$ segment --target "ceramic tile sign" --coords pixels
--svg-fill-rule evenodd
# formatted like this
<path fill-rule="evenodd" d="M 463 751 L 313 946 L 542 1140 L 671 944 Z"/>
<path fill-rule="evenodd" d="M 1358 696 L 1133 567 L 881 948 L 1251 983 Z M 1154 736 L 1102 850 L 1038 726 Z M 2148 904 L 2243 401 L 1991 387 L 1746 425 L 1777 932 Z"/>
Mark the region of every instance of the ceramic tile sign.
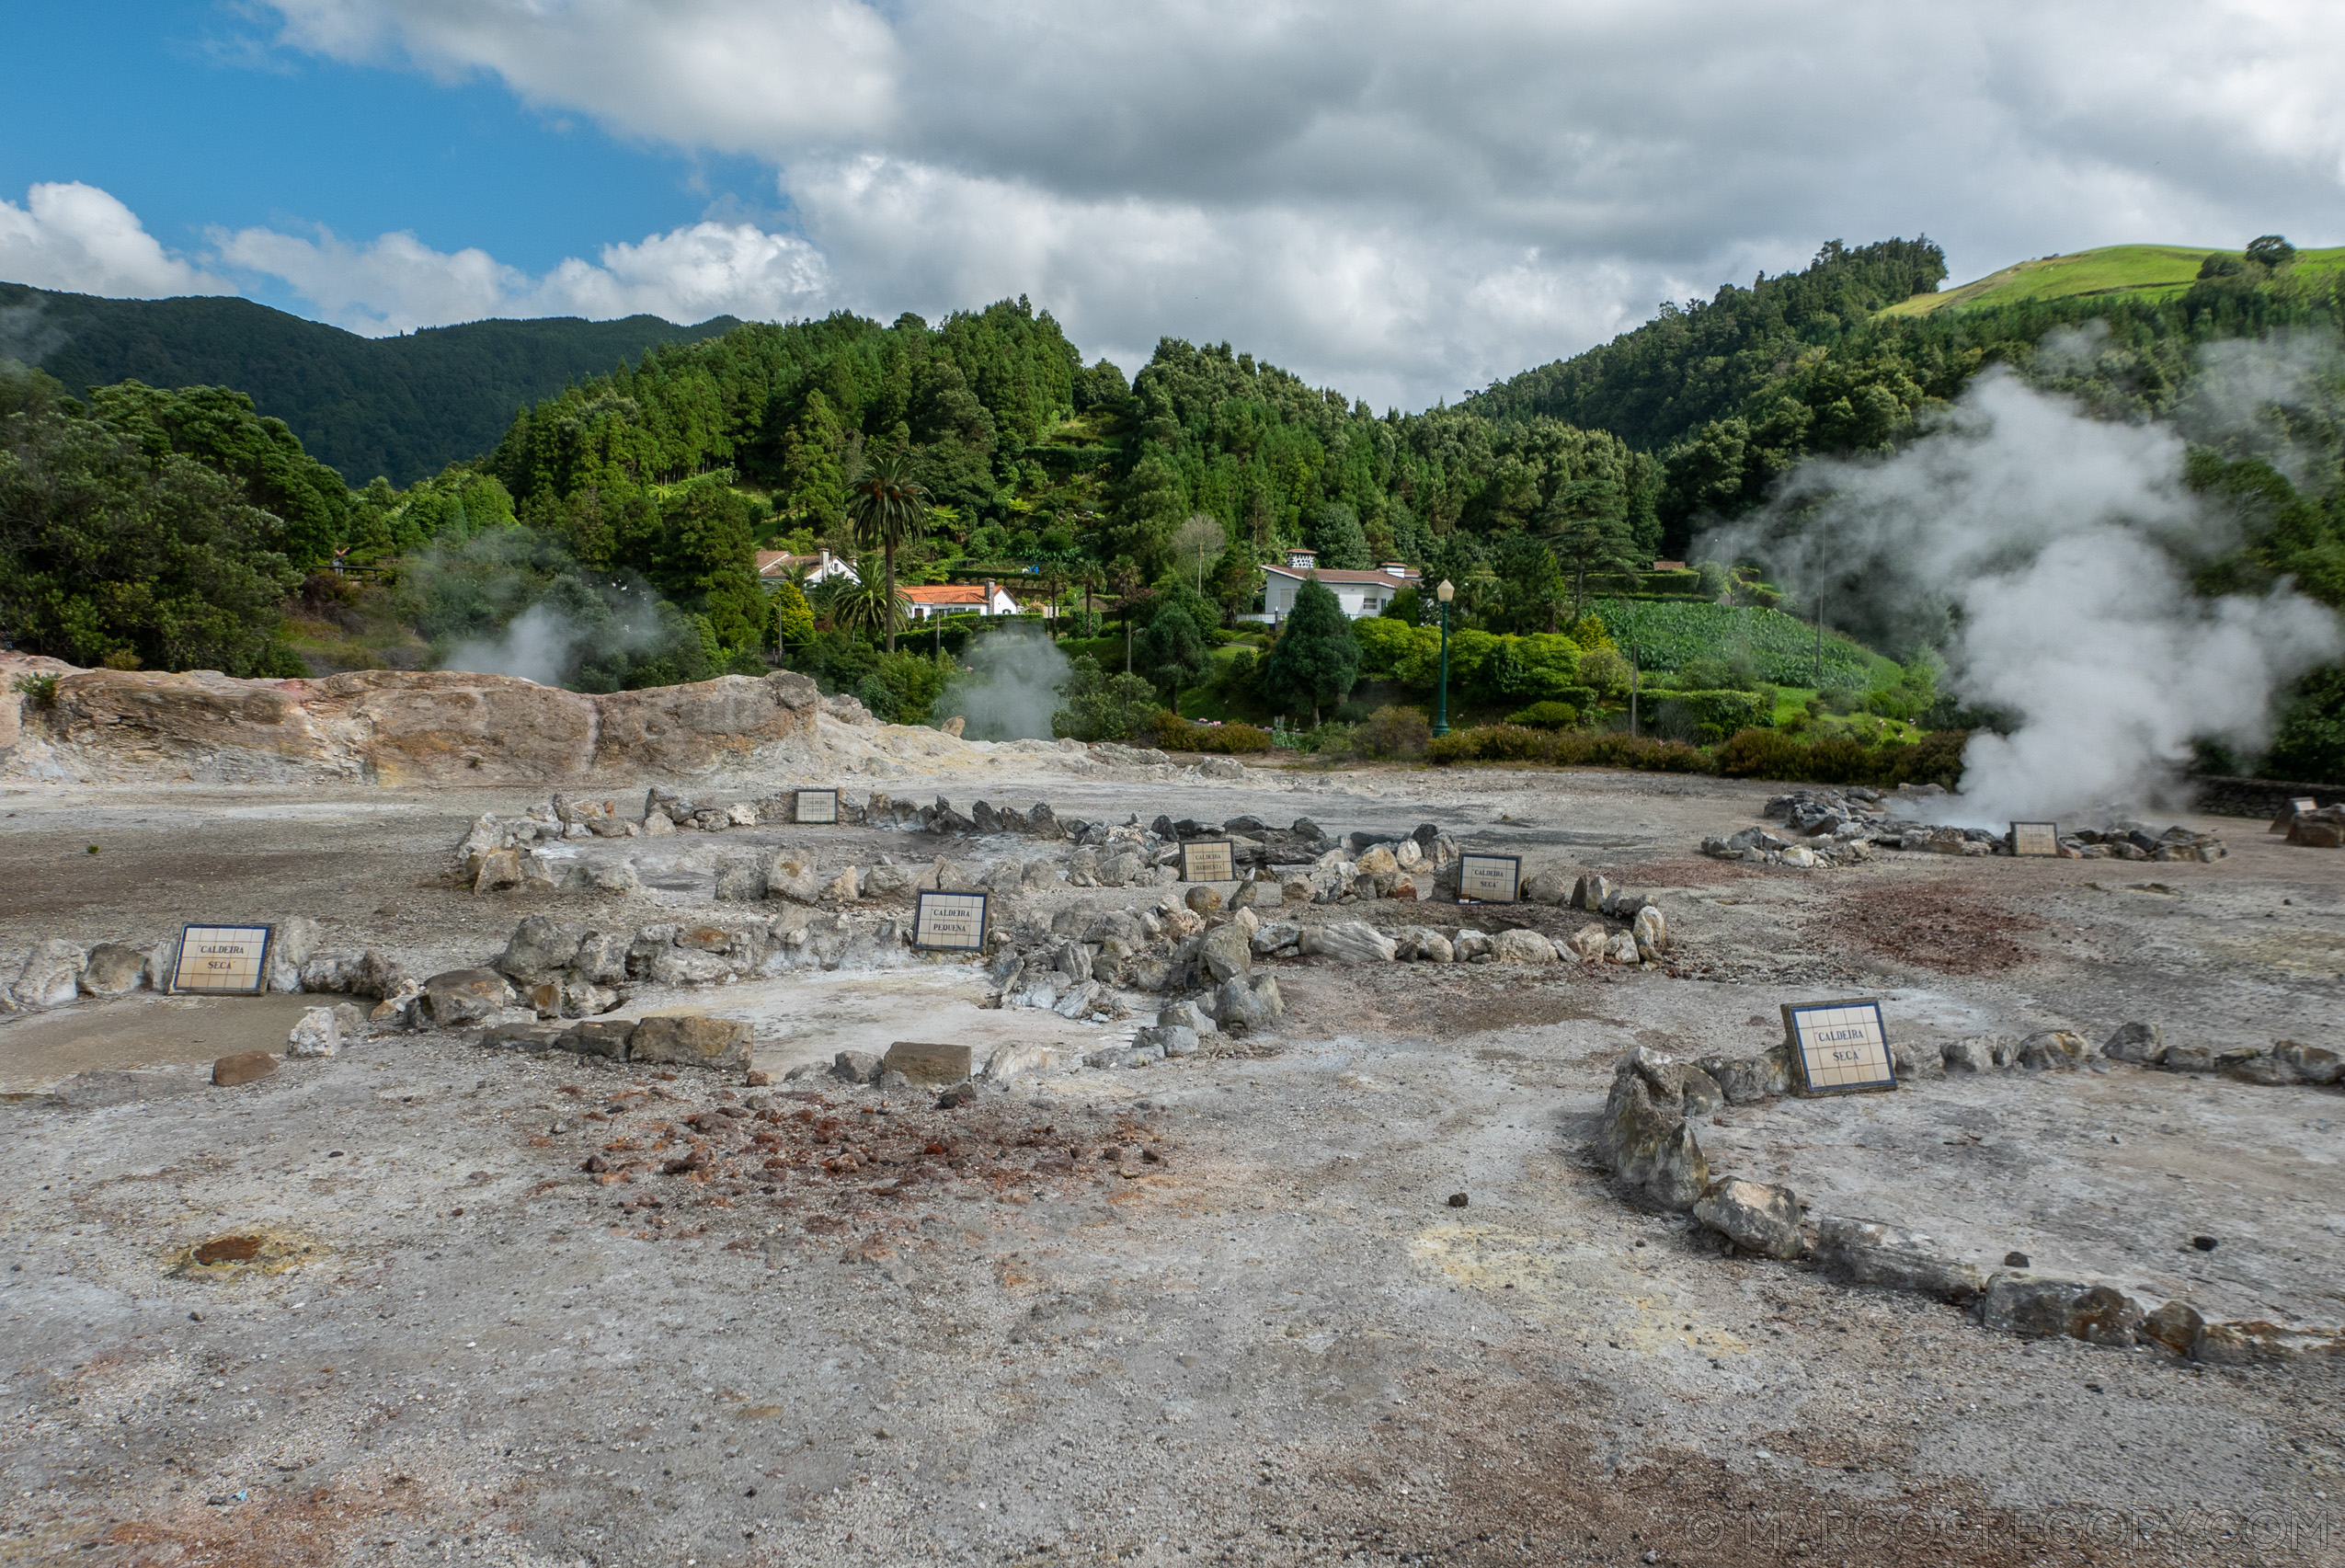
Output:
<path fill-rule="evenodd" d="M 2015 856 L 2057 856 L 2059 853 L 2057 824 L 2053 822 L 2030 822 L 2014 821 L 2009 824 L 2009 842 Z"/>
<path fill-rule="evenodd" d="M 2305 815 L 2319 809 L 2316 797 L 2294 797 L 2291 802 L 2292 815 Z"/>
<path fill-rule="evenodd" d="M 795 793 L 795 821 L 799 824 L 835 824 L 838 820 L 838 791 L 834 789 L 802 789 Z"/>
<path fill-rule="evenodd" d="M 258 995 L 265 990 L 266 958 L 273 933 L 272 926 L 218 926 L 189 925 L 185 926 L 169 990 L 177 993 Z"/>
<path fill-rule="evenodd" d="M 1801 1093 L 1811 1095 L 1869 1091 L 1893 1090 L 1896 1086 L 1880 1001 L 1868 1000 L 1783 1005 L 1781 1010 Z"/>
<path fill-rule="evenodd" d="M 925 891 L 918 893 L 912 945 L 924 950 L 975 953 L 983 951 L 987 917 L 988 895 L 983 893 L 950 893 Z"/>
<path fill-rule="evenodd" d="M 1182 880 L 1185 882 L 1225 882 L 1236 880 L 1233 859 L 1233 846 L 1230 841 L 1199 841 L 1182 844 L 1181 850 Z"/>
<path fill-rule="evenodd" d="M 1460 856 L 1458 902 L 1513 904 L 1517 901 L 1520 875 L 1520 857 L 1467 853 Z"/>

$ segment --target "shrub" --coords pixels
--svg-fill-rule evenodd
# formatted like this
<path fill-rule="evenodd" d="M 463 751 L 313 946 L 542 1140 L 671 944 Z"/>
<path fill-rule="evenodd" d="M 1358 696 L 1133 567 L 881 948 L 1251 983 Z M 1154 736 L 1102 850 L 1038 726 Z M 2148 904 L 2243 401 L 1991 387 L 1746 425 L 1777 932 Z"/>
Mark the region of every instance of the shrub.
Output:
<path fill-rule="evenodd" d="M 1413 706 L 1389 705 L 1377 710 L 1356 733 L 1355 745 L 1363 754 L 1378 759 L 1411 758 L 1423 755 L 1432 737 L 1430 723 L 1423 710 Z"/>
<path fill-rule="evenodd" d="M 1072 671 L 1062 690 L 1067 704 L 1052 714 L 1053 735 L 1090 741 L 1128 741 L 1161 711 L 1161 701 L 1152 685 L 1140 676 L 1119 673 L 1110 676 L 1103 672 L 1097 661 L 1086 655 L 1074 659 Z"/>
<path fill-rule="evenodd" d="M 19 674 L 13 681 L 13 689 L 25 696 L 33 707 L 40 709 L 53 708 L 56 702 L 59 677 L 53 673 L 40 674 Z"/>
<path fill-rule="evenodd" d="M 1568 729 L 1577 725 L 1580 711 L 1569 703 L 1550 701 L 1535 704 L 1508 716 L 1506 724 L 1542 729 Z"/>
<path fill-rule="evenodd" d="M 1426 760 L 1438 765 L 1461 761 L 1554 761 L 1556 737 L 1547 731 L 1509 724 L 1476 727 L 1433 738 L 1426 747 Z"/>
<path fill-rule="evenodd" d="M 1728 689 L 1656 692 L 1653 711 L 1655 729 L 1673 738 L 1715 744 L 1739 730 L 1771 726 L 1773 700 L 1747 691 Z"/>
<path fill-rule="evenodd" d="M 1356 727 L 1348 724 L 1330 721 L 1301 733 L 1297 743 L 1298 750 L 1331 759 L 1351 754 Z"/>
<path fill-rule="evenodd" d="M 1167 709 L 1158 715 L 1154 723 L 1156 744 L 1164 750 L 1222 754 L 1253 753 L 1272 750 L 1274 743 L 1271 732 L 1249 724 L 1200 725 L 1185 719 Z"/>
<path fill-rule="evenodd" d="M 1578 676 L 1581 682 L 1603 695 L 1613 695 L 1627 692 L 1630 683 L 1630 669 L 1627 660 L 1614 647 L 1607 646 L 1586 650 L 1579 660 Z"/>

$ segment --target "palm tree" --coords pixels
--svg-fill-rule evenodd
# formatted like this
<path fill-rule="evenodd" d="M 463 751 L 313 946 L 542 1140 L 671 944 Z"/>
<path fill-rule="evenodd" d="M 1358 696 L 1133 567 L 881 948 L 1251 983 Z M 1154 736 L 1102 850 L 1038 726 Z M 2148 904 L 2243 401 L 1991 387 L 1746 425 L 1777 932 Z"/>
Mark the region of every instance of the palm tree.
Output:
<path fill-rule="evenodd" d="M 902 620 L 901 602 L 888 587 L 881 582 L 867 559 L 860 563 L 857 575 L 838 574 L 819 584 L 815 591 L 817 611 L 833 630 L 853 634 L 885 631 L 892 652 L 895 633 Z"/>
<path fill-rule="evenodd" d="M 925 489 L 909 477 L 909 465 L 902 455 L 891 453 L 867 463 L 850 483 L 847 510 L 860 549 L 878 548 L 884 555 L 886 601 L 891 610 L 887 618 L 887 650 L 895 652 L 896 612 L 895 554 L 899 547 L 920 538 L 927 519 Z"/>

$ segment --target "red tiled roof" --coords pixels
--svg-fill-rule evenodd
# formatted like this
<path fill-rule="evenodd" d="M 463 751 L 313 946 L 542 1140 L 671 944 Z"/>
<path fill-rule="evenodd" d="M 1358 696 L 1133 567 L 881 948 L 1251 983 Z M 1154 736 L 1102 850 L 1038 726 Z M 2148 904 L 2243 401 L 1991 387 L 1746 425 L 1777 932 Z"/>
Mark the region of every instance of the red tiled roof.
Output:
<path fill-rule="evenodd" d="M 924 587 L 899 587 L 898 591 L 900 596 L 914 602 L 934 604 L 983 604 L 989 601 L 987 590 L 980 585 L 939 585 Z"/>

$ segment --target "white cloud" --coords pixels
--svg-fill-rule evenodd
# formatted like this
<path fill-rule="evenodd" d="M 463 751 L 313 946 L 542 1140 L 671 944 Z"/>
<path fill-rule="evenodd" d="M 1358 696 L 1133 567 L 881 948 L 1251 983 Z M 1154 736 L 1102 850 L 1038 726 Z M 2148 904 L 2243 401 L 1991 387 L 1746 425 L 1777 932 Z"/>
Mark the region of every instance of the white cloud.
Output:
<path fill-rule="evenodd" d="M 1141 357 L 1161 332 L 1228 338 L 1369 395 L 1418 404 L 1576 349 L 1649 315 L 1657 302 L 1803 263 L 1821 241 L 1931 233 L 1966 277 L 2030 255 L 2134 239 L 2236 244 L 2268 229 L 2333 239 L 2345 225 L 2345 30 L 2314 0 L 1994 0 L 1962 7 L 1863 7 L 1800 0 L 1757 12 L 1722 0 L 1492 0 L 1468 6 L 1418 0 L 1230 0 L 1102 6 L 1095 0 L 275 0 L 289 44 L 328 56 L 496 75 L 529 103 L 589 115 L 619 136 L 765 158 L 853 308 L 936 312 L 1019 292 L 1055 311 L 1084 347 Z"/>
<path fill-rule="evenodd" d="M 600 265 L 571 258 L 536 279 L 473 247 L 451 254 L 435 251 L 409 234 L 395 233 L 358 245 L 321 229 L 314 239 L 259 227 L 212 235 L 221 263 L 282 280 L 326 319 L 354 331 L 378 336 L 421 326 L 486 318 L 575 315 L 601 319 L 647 313 L 687 324 L 726 313 L 755 319 L 810 314 L 828 305 L 828 272 L 822 257 L 802 239 L 763 232 L 752 225 L 704 223 L 601 249 Z"/>
<path fill-rule="evenodd" d="M 251 230 L 220 242 L 234 264 L 278 273 L 340 319 L 372 329 L 519 309 L 776 315 L 841 305 L 879 315 L 938 313 L 1022 292 L 1058 315 L 1079 343 L 1136 365 L 1161 334 L 1223 338 L 1375 401 L 1417 406 L 1585 346 L 1677 299 L 1805 263 L 1821 242 L 1928 234 L 1947 246 L 1958 281 L 2028 256 L 2133 240 L 2231 245 L 2275 230 L 2307 244 L 2345 240 L 2345 31 L 2319 0 L 1990 0 L 1962 6 L 1870 6 L 1795 0 L 1758 11 L 1722 0 L 272 0 L 284 47 L 337 60 L 498 80 L 522 100 L 635 141 L 764 160 L 804 238 L 707 223 L 525 277 L 473 250 L 443 256 L 396 235 L 366 244 Z"/>
<path fill-rule="evenodd" d="M 76 182 L 32 184 L 24 207 L 0 199 L 0 278 L 56 291 L 117 297 L 231 293 L 234 286 L 166 252 L 126 205 L 103 189 Z"/>

